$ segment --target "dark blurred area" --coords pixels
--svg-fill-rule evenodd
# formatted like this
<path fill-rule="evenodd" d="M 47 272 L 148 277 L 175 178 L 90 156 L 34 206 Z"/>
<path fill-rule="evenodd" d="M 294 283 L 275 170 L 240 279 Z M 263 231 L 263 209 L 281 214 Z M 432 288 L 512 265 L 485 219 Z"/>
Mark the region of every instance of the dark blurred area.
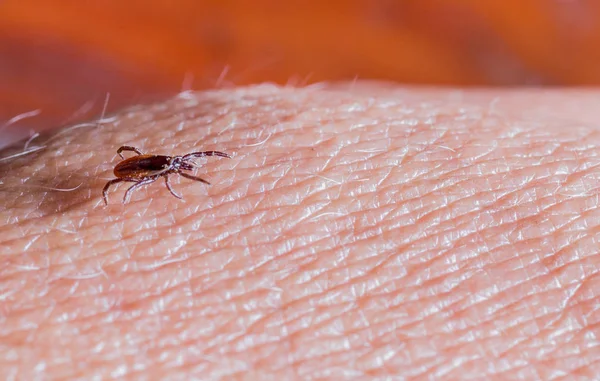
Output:
<path fill-rule="evenodd" d="M 84 1 L 5 0 L 0 3 L 0 134 L 25 135 L 55 126 L 98 117 L 109 94 L 108 112 L 134 103 L 155 101 L 183 90 L 233 86 L 268 81 L 282 84 L 301 85 L 324 81 L 364 79 L 388 80 L 410 84 L 473 86 L 572 85 L 596 85 L 600 83 L 600 2 L 591 0 L 356 0 L 320 1 L 118 0 Z M 10 118 L 39 109 L 39 115 L 17 121 Z"/>

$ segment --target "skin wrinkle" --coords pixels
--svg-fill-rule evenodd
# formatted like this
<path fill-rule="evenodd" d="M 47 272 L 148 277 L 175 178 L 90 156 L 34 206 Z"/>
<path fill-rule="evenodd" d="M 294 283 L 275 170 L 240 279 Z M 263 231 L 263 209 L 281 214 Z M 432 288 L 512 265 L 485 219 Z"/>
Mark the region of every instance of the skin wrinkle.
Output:
<path fill-rule="evenodd" d="M 113 337 L 120 346 L 102 349 L 92 360 L 84 353 L 57 346 L 46 355 L 48 367 L 61 368 L 59 359 L 81 359 L 82 363 L 94 361 L 98 374 L 118 369 L 115 364 L 146 364 L 136 371 L 130 365 L 122 371 L 131 376 L 152 368 L 160 371 L 201 369 L 206 374 L 242 374 L 254 366 L 280 374 L 313 375 L 346 371 L 381 376 L 404 370 L 408 376 L 481 374 L 483 363 L 507 377 L 523 373 L 544 378 L 552 372 L 551 355 L 562 359 L 561 369 L 579 369 L 584 365 L 559 350 L 574 345 L 572 336 L 546 338 L 573 316 L 593 307 L 594 297 L 567 293 L 566 286 L 580 282 L 592 290 L 594 272 L 583 273 L 582 262 L 595 258 L 581 248 L 594 244 L 598 220 L 593 146 L 564 161 L 566 146 L 589 146 L 599 135 L 580 130 L 585 142 L 562 133 L 541 132 L 539 124 L 516 120 L 508 133 L 501 119 L 481 120 L 480 103 L 466 104 L 462 113 L 440 101 L 422 104 L 400 97 L 359 97 L 313 90 L 279 89 L 268 86 L 199 94 L 200 100 L 182 108 L 179 98 L 167 103 L 179 111 L 170 116 L 168 108 L 153 106 L 125 112 L 133 127 L 120 127 L 112 133 L 95 134 L 93 129 L 80 129 L 75 136 L 64 134 L 63 152 L 43 151 L 41 155 L 72 157 L 73 161 L 47 160 L 54 173 L 69 173 L 62 166 L 78 166 L 77 154 L 89 165 L 79 179 L 85 181 L 67 220 L 46 205 L 64 199 L 45 196 L 18 209 L 4 208 L 2 218 L 18 217 L 17 231 L 0 227 L 0 258 L 8 258 L 10 266 L 0 266 L 0 284 L 26 281 L 0 304 L 3 316 L 18 316 L 26 305 L 34 307 L 29 319 L 37 331 L 54 329 L 34 341 L 45 344 L 58 336 L 80 348 L 91 348 L 95 337 Z M 174 140 L 183 142 L 172 152 L 188 152 L 186 141 L 200 141 L 203 146 L 236 152 L 232 161 L 207 161 L 197 174 L 207 174 L 214 185 L 207 189 L 185 182 L 173 184 L 188 199 L 184 204 L 169 198 L 163 186 L 150 186 L 135 194 L 129 207 L 117 204 L 124 188 L 110 194 L 114 204 L 102 209 L 96 195 L 117 160 L 109 159 L 118 145 L 133 141 L 148 153 L 159 147 L 169 153 Z M 26 291 L 31 281 L 15 265 L 38 262 L 41 254 L 48 262 L 27 273 L 48 272 L 45 299 L 57 301 L 44 326 L 35 312 L 36 291 Z M 7 174 L 33 173 L 26 178 L 37 179 L 45 168 L 11 165 L 18 172 L 1 170 L 3 183 Z M 85 268 L 98 268 L 97 258 L 102 258 L 102 275 L 88 279 L 68 279 Z M 73 235 L 47 227 L 71 226 L 74 219 L 80 238 L 75 249 L 68 247 Z M 151 267 L 168 259 L 170 243 L 183 242 L 170 256 L 181 255 L 182 261 Z M 10 254 L 19 245 L 29 245 L 27 262 Z M 109 154 L 89 156 L 91 142 Z M 530 309 L 520 324 L 511 325 L 522 308 Z M 555 280 L 571 275 L 576 265 L 578 277 L 569 283 Z M 144 332 L 121 338 L 136 323 Z M 248 145 L 248 138 L 268 137 L 261 145 Z M 66 329 L 85 326 L 76 340 Z M 497 338 L 505 334 L 515 338 L 508 346 Z M 436 128 L 435 115 L 444 115 L 444 127 Z M 592 317 L 585 326 L 592 333 L 597 322 Z M 544 138 L 560 137 L 558 143 L 544 144 Z M 1 194 L 5 200 L 17 200 L 17 194 Z M 556 163 L 546 162 L 549 154 L 558 155 Z M 235 113 L 235 126 L 223 116 Z M 91 245 L 95 254 L 77 252 Z M 152 136 L 135 138 L 150 128 Z M 543 342 L 551 351 L 535 350 Z M 168 126 L 178 126 L 186 121 L 175 134 Z M 84 370 L 63 370 L 67 376 Z M 535 313 L 539 305 L 554 306 Z M 101 303 L 91 306 L 90 294 Z M 66 320 L 56 318 L 68 310 Z M 551 300 L 562 294 L 559 305 Z M 91 182 L 86 174 L 100 176 Z"/>

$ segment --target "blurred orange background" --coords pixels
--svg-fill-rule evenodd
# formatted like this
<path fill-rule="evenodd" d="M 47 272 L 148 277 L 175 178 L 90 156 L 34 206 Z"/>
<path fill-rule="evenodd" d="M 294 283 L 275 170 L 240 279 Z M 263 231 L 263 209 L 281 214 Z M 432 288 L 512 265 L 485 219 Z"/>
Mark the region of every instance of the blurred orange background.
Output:
<path fill-rule="evenodd" d="M 597 85 L 600 78 L 600 2 L 591 0 L 395 0 L 300 1 L 266 0 L 241 1 L 195 0 L 111 0 L 93 1 L 71 0 L 5 0 L 0 3 L 0 127 L 17 114 L 39 109 L 40 115 L 13 124 L 21 131 L 34 131 L 99 116 L 107 93 L 111 93 L 108 112 L 133 103 L 154 101 L 187 89 L 203 89 L 268 81 L 296 85 L 335 80 L 380 79 L 407 83 L 469 86 L 558 85 Z"/>

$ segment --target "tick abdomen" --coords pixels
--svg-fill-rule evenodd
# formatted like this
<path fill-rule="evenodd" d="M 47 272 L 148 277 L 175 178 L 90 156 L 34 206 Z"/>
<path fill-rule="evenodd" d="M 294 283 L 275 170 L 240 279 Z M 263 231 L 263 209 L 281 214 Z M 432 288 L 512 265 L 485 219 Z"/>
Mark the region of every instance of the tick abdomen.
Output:
<path fill-rule="evenodd" d="M 155 155 L 139 155 L 124 160 L 116 165 L 113 172 L 116 177 L 140 178 L 155 175 L 163 171 L 169 167 L 171 158 L 169 156 Z"/>

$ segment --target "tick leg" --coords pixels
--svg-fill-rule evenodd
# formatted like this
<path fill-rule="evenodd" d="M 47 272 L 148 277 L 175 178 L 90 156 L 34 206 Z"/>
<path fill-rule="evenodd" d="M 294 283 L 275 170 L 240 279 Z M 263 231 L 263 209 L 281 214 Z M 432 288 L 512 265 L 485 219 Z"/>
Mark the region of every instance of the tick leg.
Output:
<path fill-rule="evenodd" d="M 217 151 L 205 151 L 201 152 L 195 152 L 184 155 L 182 159 L 185 161 L 192 158 L 198 158 L 208 156 L 218 156 L 222 157 L 231 158 L 232 157 L 228 154 L 223 152 Z"/>
<path fill-rule="evenodd" d="M 124 178 L 117 178 L 107 182 L 103 189 L 102 193 L 103 199 L 106 205 L 108 205 L 108 202 L 107 193 L 111 185 L 119 183 L 122 182 L 136 182 L 140 181 L 136 179 Z"/>
<path fill-rule="evenodd" d="M 119 178 L 115 179 L 114 179 L 107 182 L 103 189 L 102 194 L 102 195 L 105 205 L 108 205 L 107 192 L 111 185 L 124 181 L 126 180 Z"/>
<path fill-rule="evenodd" d="M 210 185 L 210 183 L 202 178 L 193 176 L 186 173 L 180 172 L 179 174 L 184 177 L 189 179 L 205 183 L 205 184 Z"/>
<path fill-rule="evenodd" d="M 131 195 L 132 192 L 138 188 L 156 181 L 158 178 L 158 176 L 154 177 L 148 178 L 141 180 L 140 180 L 135 184 L 130 187 L 126 192 L 123 199 L 123 203 L 128 203 L 130 199 Z"/>
<path fill-rule="evenodd" d="M 142 155 L 143 153 L 138 149 L 134 147 L 130 146 L 122 146 L 117 150 L 117 154 L 123 159 L 124 159 L 124 157 L 121 153 L 121 152 L 126 151 L 132 151 L 138 154 L 138 155 Z"/>
<path fill-rule="evenodd" d="M 179 199 L 183 199 L 183 197 L 179 194 L 175 192 L 171 186 L 170 182 L 169 177 L 170 176 L 166 175 L 164 176 L 166 185 L 168 189 L 171 193 L 174 196 Z"/>

